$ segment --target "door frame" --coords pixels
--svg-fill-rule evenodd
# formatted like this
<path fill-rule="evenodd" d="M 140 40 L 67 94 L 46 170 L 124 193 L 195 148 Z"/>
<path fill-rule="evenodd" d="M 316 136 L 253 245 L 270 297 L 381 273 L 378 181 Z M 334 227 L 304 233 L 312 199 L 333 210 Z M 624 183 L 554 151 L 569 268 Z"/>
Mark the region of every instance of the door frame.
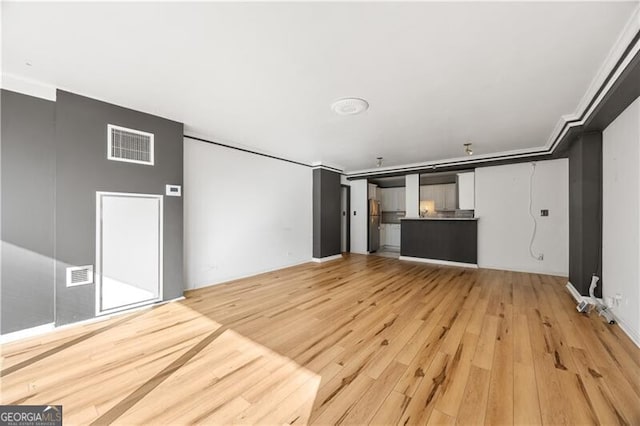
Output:
<path fill-rule="evenodd" d="M 350 186 L 341 184 L 341 190 L 340 194 L 341 198 L 341 209 L 342 207 L 342 190 L 345 189 L 346 191 L 346 204 L 345 208 L 346 218 L 344 221 L 346 229 L 344 231 L 346 235 L 345 253 L 349 253 L 351 250 L 351 217 L 351 199 L 350 201 L 351 190 Z M 341 226 L 342 224 L 342 211 L 341 213 Z"/>
<path fill-rule="evenodd" d="M 139 307 L 156 303 L 163 300 L 163 230 L 164 226 L 163 217 L 163 195 L 154 194 L 132 193 L 114 192 L 96 191 L 96 214 L 95 218 L 96 228 L 96 232 L 95 245 L 96 243 L 94 280 L 95 284 L 95 308 L 96 316 L 106 315 Z M 158 297 L 156 298 L 104 310 L 101 310 L 102 282 L 102 198 L 105 196 L 112 196 L 134 198 L 149 198 L 159 200 L 159 280 L 158 284 L 159 286 Z"/>

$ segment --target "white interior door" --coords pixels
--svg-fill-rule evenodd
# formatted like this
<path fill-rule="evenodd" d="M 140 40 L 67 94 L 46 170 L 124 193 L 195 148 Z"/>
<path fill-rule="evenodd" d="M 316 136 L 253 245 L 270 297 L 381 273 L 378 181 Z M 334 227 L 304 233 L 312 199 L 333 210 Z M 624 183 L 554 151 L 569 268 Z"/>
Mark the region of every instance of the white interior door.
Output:
<path fill-rule="evenodd" d="M 153 195 L 97 192 L 97 213 L 96 306 L 97 314 L 104 314 L 152 303 L 162 299 L 162 205 L 163 199 L 161 195 Z"/>

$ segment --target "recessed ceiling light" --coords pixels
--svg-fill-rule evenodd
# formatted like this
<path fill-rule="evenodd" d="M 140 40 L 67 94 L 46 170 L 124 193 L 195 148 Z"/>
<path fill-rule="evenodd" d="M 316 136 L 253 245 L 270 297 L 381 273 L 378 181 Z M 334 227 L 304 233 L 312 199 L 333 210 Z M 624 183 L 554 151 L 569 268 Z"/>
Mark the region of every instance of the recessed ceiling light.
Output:
<path fill-rule="evenodd" d="M 377 157 L 376 160 L 377 160 L 376 165 L 377 167 L 381 167 L 383 163 L 383 157 Z"/>
<path fill-rule="evenodd" d="M 331 109 L 336 113 L 340 115 L 355 115 L 363 112 L 367 110 L 369 106 L 368 102 L 366 100 L 358 98 L 344 98 L 336 101 L 331 105 Z"/>

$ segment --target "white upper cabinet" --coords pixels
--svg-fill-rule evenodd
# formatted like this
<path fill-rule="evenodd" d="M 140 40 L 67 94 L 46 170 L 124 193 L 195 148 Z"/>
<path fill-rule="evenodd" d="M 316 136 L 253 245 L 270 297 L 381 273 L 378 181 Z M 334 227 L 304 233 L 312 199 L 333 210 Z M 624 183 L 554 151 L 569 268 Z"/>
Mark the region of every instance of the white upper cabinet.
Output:
<path fill-rule="evenodd" d="M 459 209 L 468 210 L 475 210 L 475 172 L 469 172 L 467 173 L 460 173 L 457 175 L 458 179 L 458 189 Z"/>
<path fill-rule="evenodd" d="M 424 185 L 420 187 L 420 200 L 423 201 L 433 200 L 436 211 L 451 210 L 455 210 L 457 202 L 456 188 L 456 184 L 437 184 L 433 185 Z"/>
<path fill-rule="evenodd" d="M 377 185 L 373 184 L 368 184 L 368 197 L 369 199 L 378 200 L 378 189 Z"/>
<path fill-rule="evenodd" d="M 382 211 L 405 211 L 405 187 L 400 187 L 398 188 L 380 188 L 378 191 L 380 195 L 380 199 L 381 203 Z"/>

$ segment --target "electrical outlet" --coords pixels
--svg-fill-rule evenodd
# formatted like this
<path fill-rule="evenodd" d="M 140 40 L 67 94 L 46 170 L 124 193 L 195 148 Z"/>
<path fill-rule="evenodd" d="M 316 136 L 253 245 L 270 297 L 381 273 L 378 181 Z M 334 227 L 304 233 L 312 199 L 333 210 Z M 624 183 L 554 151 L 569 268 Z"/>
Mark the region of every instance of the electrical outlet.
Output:
<path fill-rule="evenodd" d="M 539 254 L 538 259 L 539 261 L 543 261 L 544 259 L 544 254 L 540 253 L 542 254 Z"/>
<path fill-rule="evenodd" d="M 620 306 L 623 299 L 622 295 L 619 293 L 618 292 L 615 296 L 614 300 L 615 306 L 619 307 Z"/>
<path fill-rule="evenodd" d="M 546 217 L 549 216 L 549 210 L 547 209 L 542 209 L 541 211 L 541 215 L 542 217 Z"/>

